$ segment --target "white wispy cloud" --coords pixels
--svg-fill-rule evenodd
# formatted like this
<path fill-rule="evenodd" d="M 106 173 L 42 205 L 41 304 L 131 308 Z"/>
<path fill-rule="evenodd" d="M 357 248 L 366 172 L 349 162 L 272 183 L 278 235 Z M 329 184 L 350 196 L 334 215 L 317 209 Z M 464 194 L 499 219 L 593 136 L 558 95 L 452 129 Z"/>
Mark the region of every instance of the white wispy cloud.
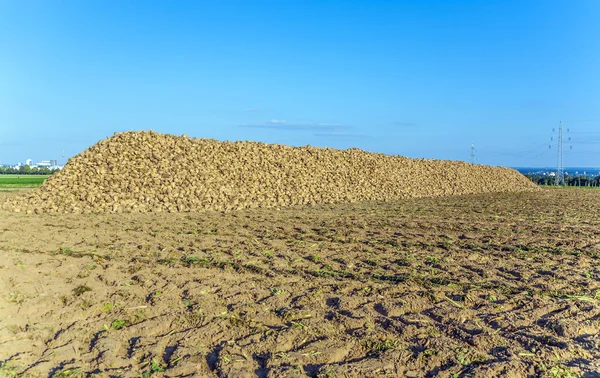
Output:
<path fill-rule="evenodd" d="M 338 123 L 309 123 L 289 122 L 285 120 L 271 119 L 271 120 L 261 123 L 238 124 L 237 127 L 250 128 L 275 129 L 285 131 L 320 131 L 324 132 L 328 131 L 332 132 L 333 131 L 348 129 L 348 126 Z"/>
<path fill-rule="evenodd" d="M 398 122 L 393 122 L 393 125 L 401 127 L 411 127 L 416 126 L 416 123 L 403 121 L 396 121 Z"/>
<path fill-rule="evenodd" d="M 358 133 L 347 132 L 341 131 L 337 131 L 339 132 L 325 132 L 312 134 L 317 137 L 339 138 L 363 138 L 368 137 L 367 135 Z"/>

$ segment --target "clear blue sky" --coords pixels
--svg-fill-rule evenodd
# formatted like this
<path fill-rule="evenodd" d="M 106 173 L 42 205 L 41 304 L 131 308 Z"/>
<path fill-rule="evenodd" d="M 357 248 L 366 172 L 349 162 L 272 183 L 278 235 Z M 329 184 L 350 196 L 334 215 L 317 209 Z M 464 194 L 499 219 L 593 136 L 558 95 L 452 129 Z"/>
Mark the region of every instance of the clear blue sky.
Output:
<path fill-rule="evenodd" d="M 0 5 L 0 162 L 9 164 L 29 159 L 59 159 L 72 156 L 117 131 L 153 129 L 160 132 L 229 140 L 254 140 L 276 143 L 362 149 L 412 157 L 469 160 L 471 143 L 475 144 L 477 163 L 512 166 L 549 166 L 556 164 L 555 147 L 548 148 L 553 129 L 562 121 L 570 133 L 573 150 L 564 152 L 567 166 L 600 166 L 600 0 L 414 1 L 253 1 L 1 0 Z"/>

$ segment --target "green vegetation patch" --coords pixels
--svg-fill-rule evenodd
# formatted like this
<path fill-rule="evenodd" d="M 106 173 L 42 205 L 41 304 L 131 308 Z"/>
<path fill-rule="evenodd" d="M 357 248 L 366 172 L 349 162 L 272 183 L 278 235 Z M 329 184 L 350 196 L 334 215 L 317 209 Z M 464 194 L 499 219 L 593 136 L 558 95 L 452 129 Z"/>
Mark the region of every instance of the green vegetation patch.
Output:
<path fill-rule="evenodd" d="M 47 175 L 0 175 L 0 189 L 20 189 L 35 188 L 41 186 L 44 182 L 49 176 Z"/>

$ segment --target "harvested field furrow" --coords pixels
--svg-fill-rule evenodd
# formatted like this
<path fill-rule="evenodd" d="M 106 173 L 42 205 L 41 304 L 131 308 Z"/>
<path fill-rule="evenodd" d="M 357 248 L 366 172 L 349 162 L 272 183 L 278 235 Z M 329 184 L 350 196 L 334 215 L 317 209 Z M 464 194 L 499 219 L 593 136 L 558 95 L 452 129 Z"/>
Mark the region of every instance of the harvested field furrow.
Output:
<path fill-rule="evenodd" d="M 391 202 L 326 205 L 273 209 L 248 209 L 229 213 L 115 214 L 21 214 L 3 211 L 0 247 L 4 258 L 0 269 L 0 359 L 4 372 L 33 376 L 100 373 L 121 376 L 153 374 L 237 377 L 318 376 L 451 376 L 455 374 L 485 377 L 508 376 L 522 377 L 567 375 L 593 377 L 600 368 L 600 277 L 598 241 L 600 237 L 600 192 L 568 189 L 526 193 L 482 194 L 456 197 L 418 198 Z"/>

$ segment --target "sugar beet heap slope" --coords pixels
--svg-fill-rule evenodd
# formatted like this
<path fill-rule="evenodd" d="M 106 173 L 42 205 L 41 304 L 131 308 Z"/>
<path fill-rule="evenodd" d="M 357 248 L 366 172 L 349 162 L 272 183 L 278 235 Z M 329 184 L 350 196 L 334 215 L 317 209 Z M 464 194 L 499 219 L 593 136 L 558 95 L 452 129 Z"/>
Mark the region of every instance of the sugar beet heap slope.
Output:
<path fill-rule="evenodd" d="M 97 213 L 140 212 L 179 212 L 208 210 L 225 211 L 246 208 L 365 201 L 383 201 L 414 197 L 457 195 L 478 193 L 535 191 L 537 187 L 514 169 L 467 164 L 463 162 L 416 159 L 367 152 L 356 149 L 341 150 L 326 148 L 298 147 L 252 142 L 224 142 L 150 132 L 122 132 L 99 142 L 70 160 L 62 171 L 51 176 L 41 187 L 3 204 L 4 209 L 23 212 Z"/>

